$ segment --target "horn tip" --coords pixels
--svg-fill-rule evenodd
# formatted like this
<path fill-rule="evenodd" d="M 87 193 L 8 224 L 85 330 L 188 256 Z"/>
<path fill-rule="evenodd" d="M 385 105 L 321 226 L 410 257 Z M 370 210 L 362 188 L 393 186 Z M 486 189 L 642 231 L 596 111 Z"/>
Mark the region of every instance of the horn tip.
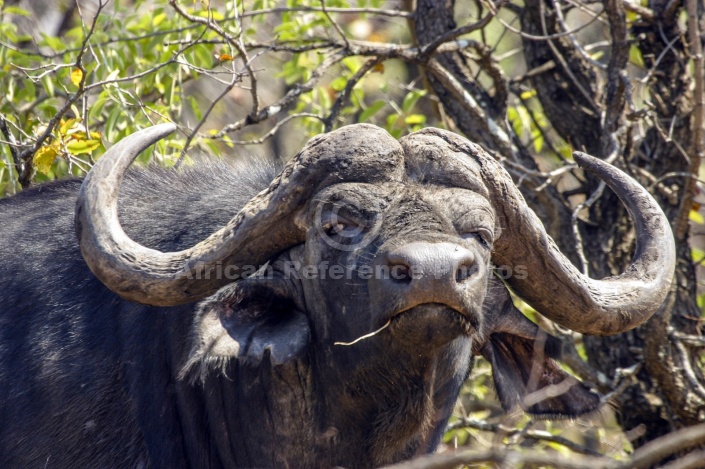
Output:
<path fill-rule="evenodd" d="M 578 165 L 582 167 L 589 166 L 594 163 L 597 158 L 582 152 L 578 151 L 574 151 L 572 154 L 574 159 Z"/>

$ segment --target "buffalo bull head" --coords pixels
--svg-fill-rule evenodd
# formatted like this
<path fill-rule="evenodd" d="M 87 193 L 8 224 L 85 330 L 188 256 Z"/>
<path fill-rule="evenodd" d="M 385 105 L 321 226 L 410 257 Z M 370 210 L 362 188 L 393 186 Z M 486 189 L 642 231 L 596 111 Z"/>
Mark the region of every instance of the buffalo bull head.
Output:
<path fill-rule="evenodd" d="M 262 265 L 284 250 L 305 242 L 307 230 L 306 211 L 321 192 L 338 185 L 387 188 L 399 185 L 428 185 L 448 192 L 442 196 L 451 205 L 458 193 L 467 199 L 456 203 L 478 207 L 467 211 L 469 228 L 459 227 L 461 235 L 476 236 L 491 245 L 491 256 L 469 254 L 487 278 L 490 258 L 495 265 L 525 266 L 527 275 L 510 277 L 506 282 L 531 305 L 554 322 L 581 333 L 605 335 L 626 331 L 646 321 L 662 303 L 669 289 L 675 262 L 675 249 L 670 226 L 661 209 L 646 190 L 621 171 L 591 156 L 576 154 L 576 162 L 605 181 L 629 209 L 636 231 L 637 245 L 632 264 L 619 276 L 596 281 L 582 274 L 560 252 L 501 165 L 478 146 L 454 134 L 436 129 L 427 129 L 408 136 L 398 142 L 381 129 L 371 125 L 354 125 L 314 138 L 290 162 L 269 187 L 251 200 L 227 225 L 193 247 L 179 252 L 164 253 L 143 247 L 130 239 L 121 228 L 117 216 L 118 191 L 125 172 L 138 153 L 175 130 L 173 125 L 165 124 L 143 130 L 121 141 L 102 157 L 86 178 L 77 203 L 76 224 L 82 252 L 92 272 L 112 290 L 127 299 L 146 304 L 166 306 L 186 303 L 205 298 L 233 280 L 222 278 L 203 279 L 203 271 L 215 269 L 216 265 Z M 387 262 L 411 262 L 415 249 L 412 245 L 387 254 Z M 475 226 L 475 211 L 488 213 Z"/>
<path fill-rule="evenodd" d="M 359 123 L 311 139 L 264 191 L 250 200 L 226 225 L 195 246 L 179 252 L 160 252 L 135 243 L 123 231 L 117 217 L 118 191 L 125 172 L 139 152 L 171 133 L 175 126 L 164 124 L 140 131 L 115 145 L 99 160 L 85 180 L 77 203 L 76 224 L 82 254 L 93 273 L 109 288 L 124 298 L 149 305 L 170 306 L 209 298 L 199 306 L 194 332 L 195 343 L 188 367 L 233 357 L 260 362 L 266 355 L 274 363 L 286 363 L 312 344 L 318 373 L 343 387 L 330 394 L 345 396 L 349 400 L 330 409 L 325 425 L 356 428 L 350 421 L 358 418 L 362 427 L 375 406 L 379 414 L 390 403 L 379 398 L 397 391 L 402 374 L 409 383 L 416 369 L 434 368 L 433 376 L 446 376 L 429 394 L 436 402 L 427 408 L 447 407 L 469 369 L 467 354 L 453 352 L 462 349 L 485 355 L 493 364 L 500 397 L 507 407 L 519 403 L 534 389 L 551 383 L 532 383 L 531 358 L 538 329 L 513 308 L 505 286 L 492 275 L 492 264 L 508 267 L 523 274 L 508 276 L 506 283 L 541 314 L 563 326 L 582 333 L 603 335 L 624 332 L 644 322 L 659 308 L 669 290 L 675 263 L 675 248 L 668 220 L 648 192 L 620 170 L 587 155 L 575 155 L 577 163 L 603 180 L 623 201 L 634 222 L 637 244 L 631 265 L 619 276 L 595 281 L 578 271 L 557 248 L 502 166 L 480 147 L 450 132 L 429 128 L 397 140 L 378 127 Z M 594 408 L 595 396 L 574 386 L 572 397 L 524 406 L 535 413 L 576 415 Z M 373 463 L 391 461 L 414 450 L 395 440 L 412 437 L 397 430 L 373 441 L 386 441 L 384 448 L 371 449 Z M 450 414 L 447 408 L 438 416 L 412 403 L 399 421 L 417 416 L 416 428 L 429 428 Z M 287 266 L 340 266 L 349 277 L 288 275 Z M 269 266 L 274 273 L 267 276 L 208 275 L 218 269 L 239 272 L 242 265 Z M 538 380 L 561 381 L 565 375 L 547 360 L 535 374 Z M 334 346 L 334 342 L 349 343 L 383 328 L 383 333 L 352 346 Z M 440 437 L 415 435 L 416 449 Z M 556 344 L 549 337 L 545 354 L 556 355 Z M 376 391 L 369 383 L 374 368 Z M 377 417 L 376 435 L 384 433 Z M 355 401 L 367 392 L 367 401 Z"/>

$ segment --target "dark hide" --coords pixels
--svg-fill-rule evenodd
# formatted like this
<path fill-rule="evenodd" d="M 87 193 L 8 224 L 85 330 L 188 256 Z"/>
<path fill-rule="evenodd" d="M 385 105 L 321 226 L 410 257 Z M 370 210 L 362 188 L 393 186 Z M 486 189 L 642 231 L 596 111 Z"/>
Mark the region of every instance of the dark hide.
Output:
<path fill-rule="evenodd" d="M 422 187 L 378 187 L 349 196 L 374 202 L 387 214 L 380 226 L 379 241 L 349 252 L 326 249 L 316 228 L 309 230 L 306 243 L 292 248 L 270 262 L 269 274 L 232 283 L 201 303 L 167 308 L 150 307 L 127 302 L 104 287 L 88 270 L 77 247 L 73 225 L 73 209 L 80 180 L 46 184 L 0 201 L 0 468 L 96 468 L 371 467 L 435 450 L 463 383 L 472 367 L 473 336 L 481 339 L 475 348 L 493 362 L 498 392 L 505 406 L 520 405 L 530 392 L 564 380 L 566 375 L 534 350 L 538 331 L 507 302 L 506 288 L 487 271 L 489 251 L 476 236 L 460 239 L 451 221 L 479 196 L 448 192 L 457 202 L 439 207 Z M 170 252 L 191 246 L 227 222 L 240 207 L 275 177 L 275 166 L 250 161 L 233 168 L 217 162 L 178 172 L 159 170 L 133 172 L 122 186 L 121 221 L 128 235 L 143 245 Z M 404 241 L 421 239 L 447 243 L 456 238 L 481 258 L 475 291 L 448 300 L 449 307 L 433 300 L 404 306 L 405 295 L 388 295 L 360 275 L 361 266 L 374 266 L 379 253 L 397 252 Z M 572 384 L 563 394 L 533 403 L 528 409 L 544 416 L 573 416 L 593 410 L 599 399 L 580 384 Z M 289 262 L 312 264 L 326 261 L 347 267 L 352 274 L 347 280 L 291 278 L 285 271 Z M 348 342 L 383 326 L 389 311 L 402 311 L 378 335 L 350 346 L 333 345 L 333 341 Z M 367 223 L 379 213 L 346 213 Z M 550 338 L 547 355 L 557 355 Z"/>

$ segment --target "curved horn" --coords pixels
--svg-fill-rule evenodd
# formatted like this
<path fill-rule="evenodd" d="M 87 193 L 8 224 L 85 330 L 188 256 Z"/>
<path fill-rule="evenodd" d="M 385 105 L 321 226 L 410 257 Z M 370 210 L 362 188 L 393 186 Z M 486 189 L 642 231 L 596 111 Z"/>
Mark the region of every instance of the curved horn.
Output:
<path fill-rule="evenodd" d="M 637 244 L 632 264 L 621 275 L 600 280 L 594 280 L 582 274 L 559 250 L 536 215 L 528 206 L 506 170 L 481 148 L 456 135 L 436 130 L 423 130 L 414 141 L 432 141 L 437 151 L 446 154 L 443 165 L 444 173 L 452 172 L 469 188 L 481 181 L 495 210 L 501 234 L 494 247 L 492 259 L 496 265 L 512 266 L 514 274 L 505 280 L 525 300 L 546 317 L 570 329 L 587 334 L 607 335 L 626 331 L 643 323 L 660 307 L 669 291 L 675 267 L 675 245 L 669 222 L 656 201 L 641 185 L 620 170 L 598 159 L 579 153 L 575 153 L 575 160 L 606 183 L 618 196 L 626 206 L 634 223 Z M 412 147 L 411 143 L 406 143 L 405 149 Z M 524 267 L 525 276 L 519 268 Z"/>
<path fill-rule="evenodd" d="M 128 237 L 120 225 L 117 214 L 117 203 L 120 184 L 127 169 L 140 152 L 174 131 L 176 127 L 171 124 L 161 124 L 130 135 L 115 145 L 100 158 L 86 177 L 78 196 L 75 219 L 77 235 L 83 256 L 92 272 L 109 288 L 126 299 L 146 304 L 166 306 L 192 302 L 209 295 L 236 278 L 219 278 L 213 273 L 219 265 L 221 272 L 237 272 L 246 265 L 260 266 L 279 252 L 304 240 L 306 227 L 296 223 L 298 214 L 314 192 L 333 183 L 354 180 L 373 182 L 390 179 L 402 166 L 402 153 L 398 143 L 383 130 L 370 125 L 345 127 L 313 139 L 294 157 L 270 186 L 252 199 L 222 228 L 196 245 L 183 251 L 166 253 L 144 247 Z"/>

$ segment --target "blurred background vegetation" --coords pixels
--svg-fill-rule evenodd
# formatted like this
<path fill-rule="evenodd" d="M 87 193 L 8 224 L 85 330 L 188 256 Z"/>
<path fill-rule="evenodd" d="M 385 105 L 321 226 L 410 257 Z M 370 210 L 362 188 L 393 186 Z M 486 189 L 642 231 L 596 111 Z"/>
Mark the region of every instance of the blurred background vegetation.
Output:
<path fill-rule="evenodd" d="M 447 447 L 493 448 L 499 445 L 563 455 L 601 455 L 623 461 L 638 447 L 705 419 L 701 309 L 705 303 L 696 272 L 704 259 L 699 162 L 703 152 L 702 1 L 651 1 L 515 0 L 511 1 L 254 0 L 250 1 L 188 0 L 66 0 L 53 2 L 0 0 L 0 196 L 9 196 L 45 180 L 84 175 L 107 148 L 134 131 L 161 122 L 176 122 L 181 132 L 142 155 L 141 162 L 172 166 L 192 163 L 193 155 L 206 154 L 228 159 L 257 153 L 287 160 L 312 136 L 354 122 L 373 122 L 397 137 L 430 125 L 463 133 L 501 160 L 564 253 L 584 271 L 597 278 L 622 272 L 634 248 L 628 217 L 609 191 L 574 167 L 572 151 L 587 151 L 622 167 L 653 192 L 672 221 L 679 247 L 679 269 L 672 297 L 649 325 L 613 338 L 585 338 L 555 326 L 523 305 L 526 314 L 565 342 L 567 368 L 611 398 L 603 414 L 568 422 L 539 422 L 522 415 L 502 413 L 493 396 L 490 365 L 478 362 L 444 441 Z"/>

